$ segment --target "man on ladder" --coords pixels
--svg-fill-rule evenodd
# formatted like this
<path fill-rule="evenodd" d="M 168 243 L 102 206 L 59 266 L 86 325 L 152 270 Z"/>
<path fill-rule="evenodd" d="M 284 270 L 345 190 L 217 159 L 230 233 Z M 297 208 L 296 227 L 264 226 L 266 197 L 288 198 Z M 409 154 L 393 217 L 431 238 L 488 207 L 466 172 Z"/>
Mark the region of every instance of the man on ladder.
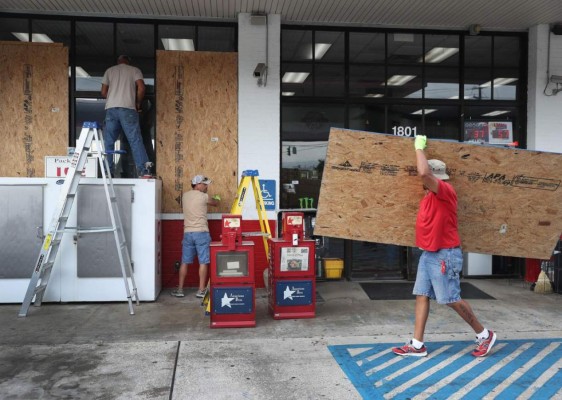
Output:
<path fill-rule="evenodd" d="M 109 213 L 112 226 L 108 228 L 99 228 L 98 231 L 113 231 L 128 301 L 130 314 L 134 314 L 131 298 L 135 298 L 138 306 L 139 300 L 126 241 L 118 208 L 116 196 L 111 176 L 107 172 L 109 168 L 107 158 L 104 152 L 104 147 L 99 135 L 97 122 L 85 122 L 81 133 L 66 177 L 60 193 L 59 199 L 33 271 L 31 279 L 19 313 L 19 317 L 25 317 L 32 302 L 37 306 L 41 305 L 56 258 L 71 210 L 78 191 L 79 182 L 89 154 L 97 157 L 100 165 Z M 130 290 L 127 275 L 130 276 L 132 286 Z"/>

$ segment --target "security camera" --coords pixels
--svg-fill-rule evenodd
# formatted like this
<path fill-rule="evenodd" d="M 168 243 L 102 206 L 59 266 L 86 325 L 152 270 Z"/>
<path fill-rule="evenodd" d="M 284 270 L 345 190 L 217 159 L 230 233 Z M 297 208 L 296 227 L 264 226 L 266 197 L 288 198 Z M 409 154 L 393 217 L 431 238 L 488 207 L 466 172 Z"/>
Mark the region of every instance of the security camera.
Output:
<path fill-rule="evenodd" d="M 253 75 L 257 78 L 261 78 L 265 75 L 267 68 L 267 66 L 263 63 L 258 63 L 254 71 Z"/>
<path fill-rule="evenodd" d="M 553 74 L 550 78 L 551 83 L 562 84 L 562 76 L 554 75 Z"/>

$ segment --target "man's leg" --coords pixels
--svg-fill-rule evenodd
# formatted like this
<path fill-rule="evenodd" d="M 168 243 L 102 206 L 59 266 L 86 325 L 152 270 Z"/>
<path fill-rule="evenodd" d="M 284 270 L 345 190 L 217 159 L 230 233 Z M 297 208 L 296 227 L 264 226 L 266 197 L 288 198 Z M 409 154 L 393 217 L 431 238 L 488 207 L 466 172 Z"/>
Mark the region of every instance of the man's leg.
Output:
<path fill-rule="evenodd" d="M 149 160 L 143 143 L 139 122 L 138 112 L 136 110 L 120 108 L 120 117 L 121 125 L 129 143 L 135 164 L 139 175 L 145 174 L 146 164 Z"/>
<path fill-rule="evenodd" d="M 182 263 L 180 266 L 179 273 L 179 277 L 178 290 L 183 290 L 183 287 L 184 283 L 187 273 L 188 264 L 186 263 Z"/>
<path fill-rule="evenodd" d="M 483 331 L 484 328 L 479 321 L 475 315 L 469 303 L 464 300 L 461 300 L 454 303 L 446 304 L 450 307 L 456 311 L 472 328 L 477 334 Z"/>
<path fill-rule="evenodd" d="M 208 280 L 208 264 L 200 264 L 199 269 L 199 290 L 200 292 L 205 291 L 207 286 Z"/>
<path fill-rule="evenodd" d="M 414 338 L 420 342 L 424 342 L 424 334 L 427 320 L 429 315 L 430 305 L 430 300 L 427 296 L 416 295 L 415 316 Z"/>
<path fill-rule="evenodd" d="M 103 140 L 106 153 L 107 152 L 112 152 L 107 155 L 107 159 L 110 171 L 108 172 L 114 175 L 114 154 L 111 154 L 115 149 L 115 143 L 119 136 L 121 132 L 121 126 L 119 120 L 119 116 L 118 111 L 114 108 L 110 108 L 106 110 L 105 125 L 103 133 Z"/>

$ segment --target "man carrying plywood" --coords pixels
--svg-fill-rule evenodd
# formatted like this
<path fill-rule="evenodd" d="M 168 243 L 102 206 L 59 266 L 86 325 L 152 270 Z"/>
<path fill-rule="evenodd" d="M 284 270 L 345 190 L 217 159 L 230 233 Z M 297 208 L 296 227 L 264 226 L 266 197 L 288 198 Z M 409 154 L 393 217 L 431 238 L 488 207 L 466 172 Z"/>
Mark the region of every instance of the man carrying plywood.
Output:
<path fill-rule="evenodd" d="M 472 328 L 477 335 L 477 347 L 471 354 L 476 357 L 486 356 L 491 350 L 497 337 L 494 332 L 485 328 L 476 317 L 470 305 L 460 297 L 460 274 L 462 270 L 463 258 L 458 230 L 457 211 L 457 196 L 455 190 L 448 182 L 445 163 L 433 159 L 428 161 L 424 152 L 427 141 L 426 136 L 418 135 L 415 140 L 415 147 L 418 176 L 420 176 L 426 193 L 420 204 L 416 220 L 416 245 L 424 250 L 420 258 L 413 293 L 416 297 L 414 337 L 402 347 L 392 348 L 396 355 L 420 357 L 427 356 L 427 350 L 423 342 L 426 323 L 429 315 L 430 299 L 436 300 L 440 304 L 446 304 L 458 313 Z"/>

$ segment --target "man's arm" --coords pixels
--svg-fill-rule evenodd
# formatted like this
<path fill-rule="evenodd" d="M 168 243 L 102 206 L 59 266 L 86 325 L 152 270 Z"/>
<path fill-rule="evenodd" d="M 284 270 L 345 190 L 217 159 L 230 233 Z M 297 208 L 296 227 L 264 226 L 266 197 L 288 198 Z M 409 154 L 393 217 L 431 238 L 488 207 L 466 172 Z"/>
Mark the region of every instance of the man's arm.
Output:
<path fill-rule="evenodd" d="M 135 82 L 136 84 L 136 107 L 137 111 L 141 111 L 141 106 L 143 98 L 144 100 L 145 90 L 145 85 L 143 79 L 139 79 Z"/>
<path fill-rule="evenodd" d="M 105 84 L 102 84 L 101 90 L 101 94 L 103 98 L 107 98 L 107 97 L 109 86 Z"/>
<path fill-rule="evenodd" d="M 417 167 L 418 174 L 422 180 L 423 184 L 426 188 L 434 193 L 438 193 L 438 180 L 432 173 L 429 166 L 424 150 L 426 146 L 426 140 L 427 142 L 426 136 L 418 135 L 415 140 L 415 147 Z"/>

